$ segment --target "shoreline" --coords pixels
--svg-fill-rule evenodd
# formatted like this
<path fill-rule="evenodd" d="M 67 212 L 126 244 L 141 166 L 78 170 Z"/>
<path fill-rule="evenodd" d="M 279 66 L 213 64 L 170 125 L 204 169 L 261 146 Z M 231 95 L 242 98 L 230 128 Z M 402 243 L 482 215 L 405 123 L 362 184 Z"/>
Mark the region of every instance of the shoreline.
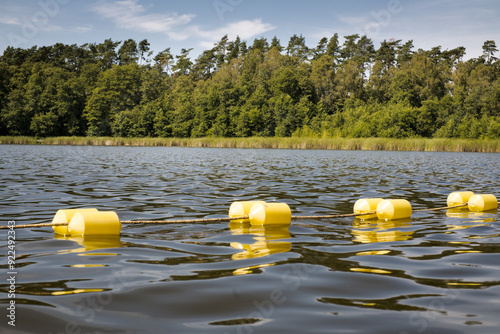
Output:
<path fill-rule="evenodd" d="M 227 148 L 287 149 L 309 149 L 342 150 L 403 151 L 455 152 L 500 153 L 500 139 L 490 140 L 444 138 L 414 138 L 404 139 L 382 138 L 324 138 L 302 137 L 258 137 L 236 138 L 214 138 L 210 137 L 196 138 L 132 138 L 110 137 L 53 137 L 38 139 L 34 137 L 12 136 L 0 136 L 0 144 L 37 145 L 72 145 L 105 146 L 126 146 L 149 147 L 154 146 L 177 147 L 202 147 Z"/>

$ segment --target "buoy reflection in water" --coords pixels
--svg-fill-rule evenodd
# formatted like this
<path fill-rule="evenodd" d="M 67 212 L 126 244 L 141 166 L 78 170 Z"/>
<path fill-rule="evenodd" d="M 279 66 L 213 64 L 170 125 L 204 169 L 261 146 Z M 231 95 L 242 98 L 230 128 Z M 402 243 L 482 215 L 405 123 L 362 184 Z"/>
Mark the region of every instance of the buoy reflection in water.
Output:
<path fill-rule="evenodd" d="M 255 226 L 247 224 L 232 223 L 229 225 L 233 235 L 253 234 L 255 242 L 251 244 L 245 244 L 237 242 L 232 242 L 230 246 L 236 249 L 241 250 L 241 252 L 232 255 L 232 260 L 241 260 L 268 256 L 272 254 L 287 252 L 291 250 L 291 242 L 282 240 L 291 238 L 288 226 Z M 239 275 L 251 273 L 251 269 L 259 268 L 274 265 L 274 263 L 269 263 L 265 264 L 261 264 L 257 266 L 240 268 L 234 271 L 234 275 Z"/>
<path fill-rule="evenodd" d="M 412 226 L 411 219 L 404 219 L 389 221 L 381 220 L 375 221 L 363 221 L 356 218 L 353 223 L 353 228 L 351 231 L 354 242 L 369 243 L 399 241 L 410 240 L 414 232 L 406 229 Z"/>

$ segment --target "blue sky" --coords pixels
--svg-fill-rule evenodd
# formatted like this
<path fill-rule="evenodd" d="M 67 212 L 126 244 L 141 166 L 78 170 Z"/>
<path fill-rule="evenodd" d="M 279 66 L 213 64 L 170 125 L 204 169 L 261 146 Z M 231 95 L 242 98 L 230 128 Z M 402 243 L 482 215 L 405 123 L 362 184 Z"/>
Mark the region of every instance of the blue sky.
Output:
<path fill-rule="evenodd" d="M 441 45 L 443 50 L 463 46 L 467 49 L 466 58 L 481 56 L 483 41 L 494 40 L 500 46 L 500 0 L 306 0 L 95 0 L 0 0 L 0 54 L 9 46 L 27 48 L 34 46 L 52 45 L 59 42 L 67 44 L 102 43 L 107 37 L 119 42 L 131 38 L 138 42 L 144 39 L 149 41 L 155 54 L 169 47 L 175 55 L 183 48 L 194 48 L 191 55 L 195 59 L 202 51 L 210 48 L 227 33 L 232 41 L 237 35 L 251 45 L 255 38 L 277 36 L 285 47 L 293 34 L 304 35 L 308 47 L 315 47 L 320 39 L 338 33 L 340 37 L 357 33 L 372 38 L 377 49 L 383 39 L 414 40 L 415 49 L 427 49 Z"/>

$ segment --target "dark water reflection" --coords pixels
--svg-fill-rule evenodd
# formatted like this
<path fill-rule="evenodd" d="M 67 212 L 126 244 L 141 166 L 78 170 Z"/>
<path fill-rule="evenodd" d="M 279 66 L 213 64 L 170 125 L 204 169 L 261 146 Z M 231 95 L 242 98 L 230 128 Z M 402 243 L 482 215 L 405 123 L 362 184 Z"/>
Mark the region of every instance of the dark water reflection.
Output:
<path fill-rule="evenodd" d="M 415 212 L 411 220 L 391 222 L 351 219 L 293 221 L 291 228 L 259 228 L 236 224 L 161 225 L 128 225 L 123 228 L 120 239 L 55 237 L 49 228 L 17 230 L 16 327 L 8 326 L 6 317 L 0 321 L 0 331 L 12 333 L 425 333 L 498 333 L 500 302 L 500 230 L 497 213 Z M 417 209 L 443 206 L 449 192 L 468 189 L 477 193 L 500 193 L 500 158 L 499 154 L 261 150 L 48 146 L 0 146 L 0 210 L 3 223 L 14 219 L 17 224 L 50 222 L 57 209 L 87 207 L 116 211 L 122 220 L 204 217 L 224 217 L 232 201 L 256 199 L 287 202 L 296 214 L 331 214 L 350 213 L 356 200 L 363 197 L 405 198 Z M 7 234 L 3 232 L 0 241 L 3 272 L 7 272 Z M 0 284 L 2 309 L 9 305 L 8 284 Z"/>

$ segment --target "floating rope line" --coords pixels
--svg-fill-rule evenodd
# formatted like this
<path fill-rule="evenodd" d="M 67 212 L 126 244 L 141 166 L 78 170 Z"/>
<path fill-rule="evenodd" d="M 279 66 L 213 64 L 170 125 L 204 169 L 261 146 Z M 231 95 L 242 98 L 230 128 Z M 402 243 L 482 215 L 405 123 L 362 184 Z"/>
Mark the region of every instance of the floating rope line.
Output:
<path fill-rule="evenodd" d="M 371 212 L 358 213 L 346 214 L 332 215 L 314 216 L 316 215 L 308 216 L 293 216 L 292 214 L 292 219 L 327 219 L 336 218 L 353 217 L 369 215 L 372 215 L 377 213 L 377 211 L 369 211 Z M 413 212 L 437 211 L 445 210 L 449 209 L 465 207 L 468 206 L 468 203 L 463 203 L 465 204 L 462 204 L 451 206 L 428 209 L 425 209 L 413 210 Z"/>
<path fill-rule="evenodd" d="M 248 215 L 244 216 L 220 218 L 200 219 L 174 220 L 143 220 L 121 221 L 122 224 L 171 224 L 194 223 L 221 222 L 244 220 L 249 219 Z M 376 214 L 376 211 L 369 211 L 371 212 L 355 213 L 347 214 L 325 215 L 296 216 L 292 215 L 291 218 L 294 219 L 328 219 L 339 218 L 354 217 L 370 215 Z M 456 208 L 464 207 L 468 206 L 468 203 L 458 205 L 445 207 L 429 209 L 425 209 L 415 210 L 413 212 L 433 211 L 437 211 Z"/>
<path fill-rule="evenodd" d="M 175 220 L 143 220 L 125 221 L 121 221 L 122 224 L 173 224 L 194 223 L 198 223 L 221 222 L 226 222 L 236 220 L 245 220 L 250 218 L 247 216 L 242 216 L 238 217 L 234 217 L 230 218 L 231 217 L 219 218 L 197 219 Z"/>
<path fill-rule="evenodd" d="M 451 206 L 436 208 L 429 209 L 425 209 L 413 210 L 413 212 L 417 212 L 434 211 L 438 211 L 450 209 L 457 208 L 465 207 L 468 206 L 468 203 L 463 203 L 465 204 L 462 204 Z"/>
<path fill-rule="evenodd" d="M 353 217 L 371 215 L 376 214 L 376 211 L 371 211 L 369 212 L 358 213 L 346 214 L 330 215 L 326 215 L 298 216 L 293 216 L 290 218 L 295 219 L 331 219 L 336 218 Z"/>
<path fill-rule="evenodd" d="M 120 221 L 121 224 L 154 224 L 158 225 L 175 224 L 203 223 L 226 222 L 242 220 L 246 220 L 250 217 L 246 215 L 244 216 L 232 217 L 216 218 L 169 220 L 136 220 Z M 325 215 L 291 216 L 292 219 L 329 219 L 364 216 L 376 214 L 376 211 L 372 211 L 368 212 L 347 214 Z M 69 225 L 69 222 L 62 222 L 60 223 L 48 223 L 26 224 L 20 225 L 0 226 L 0 229 L 10 229 L 31 228 L 65 226 Z M 456 208 L 466 207 L 469 204 L 466 203 L 458 205 L 436 208 L 415 210 L 412 212 L 438 211 Z"/>
<path fill-rule="evenodd" d="M 122 224 L 171 224 L 194 223 L 217 222 L 237 221 L 240 220 L 245 220 L 250 219 L 248 215 L 244 216 L 234 217 L 220 218 L 202 219 L 180 220 L 143 220 L 125 221 L 121 221 Z M 374 211 L 372 212 L 360 213 L 346 214 L 315 216 L 292 216 L 291 219 L 326 219 L 335 218 L 352 217 L 368 215 L 377 213 Z"/>
<path fill-rule="evenodd" d="M 46 227 L 61 226 L 66 226 L 70 224 L 68 223 L 37 223 L 35 224 L 30 224 L 16 225 L 12 225 L 6 226 L 4 225 L 0 226 L 0 229 L 9 229 L 28 228 Z"/>

